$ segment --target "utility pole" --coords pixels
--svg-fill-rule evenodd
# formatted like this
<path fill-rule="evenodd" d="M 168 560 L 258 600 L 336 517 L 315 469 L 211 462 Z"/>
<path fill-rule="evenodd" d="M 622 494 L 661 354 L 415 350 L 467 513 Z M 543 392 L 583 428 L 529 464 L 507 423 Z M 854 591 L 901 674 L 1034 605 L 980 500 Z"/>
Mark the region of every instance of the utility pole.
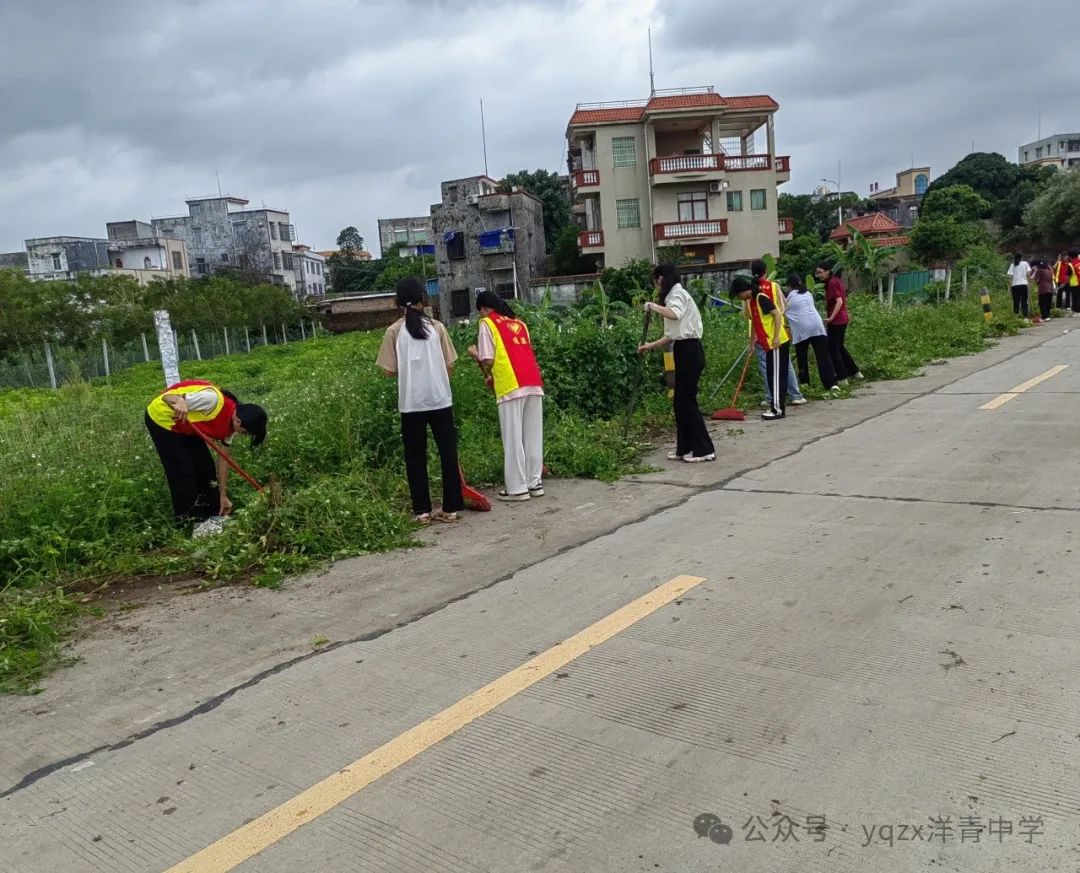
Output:
<path fill-rule="evenodd" d="M 484 115 L 483 101 L 481 97 L 480 102 L 480 108 L 482 131 L 482 138 L 485 176 L 489 176 L 488 165 L 488 161 L 486 145 L 486 129 Z"/>
<path fill-rule="evenodd" d="M 648 35 L 649 67 L 650 89 L 650 97 L 655 96 L 655 84 L 651 38 L 651 28 L 648 28 Z"/>

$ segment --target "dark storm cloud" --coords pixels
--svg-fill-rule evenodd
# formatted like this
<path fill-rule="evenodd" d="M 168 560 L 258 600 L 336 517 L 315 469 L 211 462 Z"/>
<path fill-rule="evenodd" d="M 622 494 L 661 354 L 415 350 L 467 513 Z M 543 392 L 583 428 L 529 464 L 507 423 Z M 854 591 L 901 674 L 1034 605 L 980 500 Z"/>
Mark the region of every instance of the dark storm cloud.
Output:
<path fill-rule="evenodd" d="M 1017 7 L 1000 1 L 876 4 L 846 0 L 744 4 L 682 0 L 385 0 L 160 0 L 8 0 L 0 10 L 0 250 L 17 249 L 25 237 L 53 233 L 101 234 L 105 221 L 183 211 L 183 197 L 214 191 L 219 172 L 224 189 L 290 210 L 306 242 L 328 247 L 343 224 L 357 224 L 370 240 L 378 216 L 427 212 L 441 180 L 482 171 L 478 99 L 485 103 L 491 173 L 527 168 L 562 169 L 565 123 L 576 102 L 644 97 L 648 80 L 645 30 L 652 26 L 658 87 L 714 84 L 722 94 L 770 93 L 782 103 L 777 125 L 779 148 L 794 155 L 791 191 L 810 190 L 842 160 L 845 187 L 863 191 L 870 181 L 886 182 L 913 158 L 943 171 L 975 145 L 1014 157 L 1017 144 L 1035 135 L 1040 104 L 1046 133 L 1080 127 L 1071 69 L 1054 47 L 1066 4 L 1052 0 Z"/>

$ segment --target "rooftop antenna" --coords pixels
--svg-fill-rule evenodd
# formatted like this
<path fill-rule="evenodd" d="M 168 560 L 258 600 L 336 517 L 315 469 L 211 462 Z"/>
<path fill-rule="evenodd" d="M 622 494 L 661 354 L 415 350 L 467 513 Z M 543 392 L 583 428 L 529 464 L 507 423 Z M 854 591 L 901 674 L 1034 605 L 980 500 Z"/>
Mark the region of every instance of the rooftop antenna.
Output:
<path fill-rule="evenodd" d="M 655 82 L 653 64 L 653 60 L 651 40 L 651 27 L 648 31 L 649 68 L 650 86 L 650 97 L 655 96 Z"/>
<path fill-rule="evenodd" d="M 219 171 L 215 170 L 215 174 L 217 179 L 217 184 L 219 199 L 221 199 L 223 195 L 222 194 L 222 190 L 220 180 L 220 176 Z"/>
<path fill-rule="evenodd" d="M 480 102 L 481 123 L 482 129 L 482 138 L 484 161 L 484 172 L 485 176 L 489 176 L 488 166 L 488 162 L 486 144 L 486 129 L 484 115 L 483 101 L 481 97 Z"/>
<path fill-rule="evenodd" d="M 1038 139 L 1041 140 L 1042 138 L 1042 111 L 1040 106 L 1038 113 Z"/>

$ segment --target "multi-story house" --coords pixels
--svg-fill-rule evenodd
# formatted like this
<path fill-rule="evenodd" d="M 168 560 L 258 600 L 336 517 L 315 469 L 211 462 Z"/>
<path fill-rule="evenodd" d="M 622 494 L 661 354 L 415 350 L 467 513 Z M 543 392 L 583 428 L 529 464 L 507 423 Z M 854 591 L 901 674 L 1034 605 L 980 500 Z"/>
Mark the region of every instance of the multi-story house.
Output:
<path fill-rule="evenodd" d="M 778 254 L 780 241 L 793 238 L 793 222 L 777 214 L 777 187 L 790 179 L 790 158 L 776 154 L 773 118 L 779 106 L 770 96 L 723 97 L 710 87 L 656 91 L 650 99 L 609 103 L 578 104 L 566 128 L 575 217 L 582 229 L 578 242 L 582 255 L 594 256 L 598 266 L 618 267 L 635 258 L 655 259 L 658 248 L 679 246 L 683 261 L 734 266 L 768 253 Z M 757 141 L 764 130 L 764 143 Z"/>
<path fill-rule="evenodd" d="M 496 182 L 485 175 L 442 182 L 441 203 L 431 206 L 431 223 L 435 242 L 440 314 L 443 320 L 469 318 L 473 311 L 473 298 L 478 289 L 492 290 L 508 299 L 526 295 L 531 278 L 543 275 L 546 261 L 542 202 L 533 195 L 517 187 L 502 192 Z"/>
<path fill-rule="evenodd" d="M 296 270 L 293 246 L 295 232 L 288 212 L 269 208 L 245 209 L 249 201 L 243 198 L 227 196 L 187 199 L 189 215 L 151 219 L 153 227 L 158 234 L 184 240 L 194 276 L 206 275 L 222 268 L 232 267 L 260 274 L 272 282 L 296 290 Z"/>
<path fill-rule="evenodd" d="M 294 244 L 295 288 L 298 297 L 323 297 L 326 293 L 326 259 L 321 253 L 313 251 L 308 245 Z"/>
<path fill-rule="evenodd" d="M 913 227 L 918 217 L 919 206 L 929 187 L 931 174 L 931 167 L 919 167 L 897 172 L 895 188 L 883 189 L 875 182 L 871 187 L 869 197 L 875 203 L 875 207 L 896 223 L 907 228 Z"/>
<path fill-rule="evenodd" d="M 151 225 L 135 220 L 107 223 L 107 239 L 64 236 L 29 239 L 25 241 L 30 278 L 41 280 L 62 280 L 75 278 L 79 274 L 103 275 L 108 274 L 133 276 L 141 285 L 158 278 L 184 277 L 189 275 L 189 265 L 183 240 L 156 235 Z"/>
<path fill-rule="evenodd" d="M 1018 152 L 1018 163 L 1022 166 L 1047 164 L 1067 169 L 1080 167 L 1080 133 L 1066 133 L 1053 135 L 1019 147 Z"/>
<path fill-rule="evenodd" d="M 420 247 L 432 245 L 433 239 L 432 222 L 430 216 L 378 219 L 380 257 L 385 258 L 394 245 L 402 246 L 401 253 L 406 256 L 417 256 Z"/>

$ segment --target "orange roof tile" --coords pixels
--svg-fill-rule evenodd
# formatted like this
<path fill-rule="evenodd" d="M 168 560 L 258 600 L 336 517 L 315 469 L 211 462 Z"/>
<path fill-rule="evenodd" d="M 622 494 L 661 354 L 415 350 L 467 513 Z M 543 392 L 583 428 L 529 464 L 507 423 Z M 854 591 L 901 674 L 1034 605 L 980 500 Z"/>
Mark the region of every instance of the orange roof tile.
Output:
<path fill-rule="evenodd" d="M 718 94 L 714 92 L 706 93 L 652 97 L 645 106 L 646 111 L 658 111 L 715 106 L 725 106 L 725 100 Z"/>
<path fill-rule="evenodd" d="M 627 107 L 623 108 L 615 108 L 588 110 L 576 110 L 570 120 L 570 126 L 589 124 L 622 123 L 641 121 L 644 107 Z"/>
<path fill-rule="evenodd" d="M 875 247 L 908 246 L 910 240 L 908 236 L 898 235 L 900 236 L 882 237 L 876 237 L 870 240 L 871 244 Z"/>
<path fill-rule="evenodd" d="M 897 231 L 901 231 L 902 227 L 894 221 L 881 213 L 873 213 L 845 221 L 843 225 L 833 230 L 830 235 L 830 239 L 845 239 L 852 236 L 851 228 L 866 236 L 897 235 Z"/>
<path fill-rule="evenodd" d="M 778 109 L 779 105 L 773 98 L 767 95 L 753 95 L 749 96 L 726 97 L 724 101 L 728 108 L 735 109 Z"/>

